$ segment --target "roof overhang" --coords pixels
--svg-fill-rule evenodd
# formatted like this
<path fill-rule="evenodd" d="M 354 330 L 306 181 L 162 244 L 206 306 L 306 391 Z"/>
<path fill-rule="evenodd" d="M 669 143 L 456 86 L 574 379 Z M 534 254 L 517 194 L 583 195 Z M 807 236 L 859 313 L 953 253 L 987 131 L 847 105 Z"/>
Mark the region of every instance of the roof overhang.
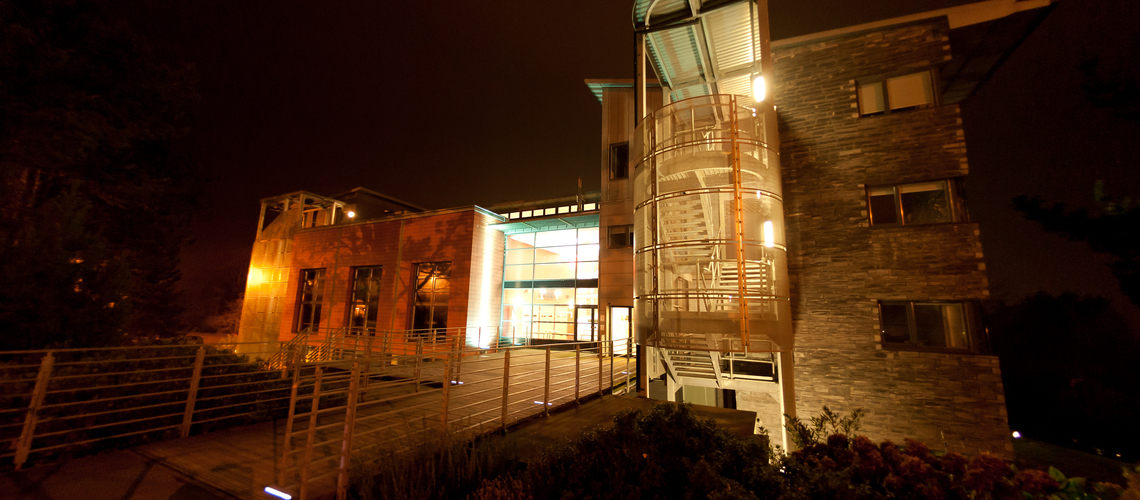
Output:
<path fill-rule="evenodd" d="M 669 90 L 671 102 L 701 95 L 720 94 L 752 95 L 753 77 L 761 73 L 761 37 L 759 16 L 767 16 L 766 12 L 759 12 L 755 0 L 636 0 L 633 13 L 635 31 L 645 36 L 646 51 L 661 84 Z"/>
<path fill-rule="evenodd" d="M 528 219 L 524 221 L 517 221 L 490 225 L 489 227 L 510 234 L 566 229 L 598 227 L 600 218 L 598 212 L 572 216 L 560 216 L 537 219 Z"/>

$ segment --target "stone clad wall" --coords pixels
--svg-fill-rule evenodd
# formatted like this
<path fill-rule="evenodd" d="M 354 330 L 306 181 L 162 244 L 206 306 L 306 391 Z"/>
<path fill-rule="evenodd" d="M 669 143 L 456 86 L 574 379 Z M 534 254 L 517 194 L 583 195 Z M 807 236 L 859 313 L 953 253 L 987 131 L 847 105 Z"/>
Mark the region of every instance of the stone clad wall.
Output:
<path fill-rule="evenodd" d="M 856 83 L 933 68 L 950 58 L 947 23 L 943 20 L 904 25 L 798 45 L 775 46 L 776 102 L 779 112 L 793 317 L 796 339 L 796 405 L 801 418 L 816 415 L 824 404 L 841 414 L 860 407 L 868 412 L 861 432 L 875 439 L 903 440 L 906 436 L 924 441 L 933 449 L 972 453 L 987 451 L 1013 456 L 997 357 L 983 354 L 919 352 L 885 348 L 881 343 L 877 300 L 980 300 L 989 296 L 977 223 L 870 227 L 865 186 L 941 179 L 965 175 L 968 169 L 965 140 L 958 105 L 943 105 L 876 116 L 858 116 Z"/>

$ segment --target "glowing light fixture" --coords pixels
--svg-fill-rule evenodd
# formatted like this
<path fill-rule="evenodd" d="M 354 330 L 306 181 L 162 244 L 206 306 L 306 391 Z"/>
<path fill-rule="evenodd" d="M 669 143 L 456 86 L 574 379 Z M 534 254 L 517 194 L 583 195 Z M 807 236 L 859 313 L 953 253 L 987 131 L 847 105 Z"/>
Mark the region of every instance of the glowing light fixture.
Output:
<path fill-rule="evenodd" d="M 763 225 L 763 229 L 764 245 L 769 248 L 774 247 L 774 227 L 772 221 L 765 221 Z"/>
<path fill-rule="evenodd" d="M 1017 431 L 1013 431 L 1012 433 L 1012 437 L 1015 439 L 1017 439 L 1021 438 L 1021 433 Z"/>
<path fill-rule="evenodd" d="M 756 102 L 763 102 L 766 97 L 766 84 L 763 75 L 757 75 L 753 81 L 753 97 Z"/>
<path fill-rule="evenodd" d="M 247 280 L 248 285 L 257 285 L 262 283 L 262 269 L 256 268 L 251 268 L 248 275 Z"/>
<path fill-rule="evenodd" d="M 264 490 L 267 493 L 273 496 L 286 500 L 291 500 L 292 496 L 288 494 L 275 489 L 271 487 L 265 487 Z"/>
<path fill-rule="evenodd" d="M 354 218 L 355 216 L 355 212 L 353 211 L 348 211 L 346 215 L 347 215 L 348 218 Z"/>

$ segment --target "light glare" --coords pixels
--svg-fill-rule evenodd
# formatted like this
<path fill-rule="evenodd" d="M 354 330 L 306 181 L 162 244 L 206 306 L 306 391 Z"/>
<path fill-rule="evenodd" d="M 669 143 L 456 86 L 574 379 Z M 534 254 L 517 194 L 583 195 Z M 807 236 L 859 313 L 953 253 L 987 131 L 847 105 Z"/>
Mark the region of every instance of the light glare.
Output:
<path fill-rule="evenodd" d="M 352 218 L 356 217 L 355 216 L 355 212 L 353 211 L 348 211 L 347 213 L 347 217 Z"/>
<path fill-rule="evenodd" d="M 271 487 L 265 487 L 264 490 L 267 493 L 276 497 L 286 500 L 291 500 L 292 496 L 288 494 L 275 489 Z"/>
<path fill-rule="evenodd" d="M 757 75 L 753 82 L 753 96 L 756 102 L 763 102 L 766 97 L 766 84 L 763 75 Z"/>
<path fill-rule="evenodd" d="M 764 243 L 766 247 L 770 248 L 774 247 L 774 227 L 772 221 L 765 221 L 763 225 Z"/>
<path fill-rule="evenodd" d="M 1021 438 L 1021 433 L 1017 431 L 1013 431 L 1012 433 L 1012 437 L 1015 439 L 1017 439 Z"/>

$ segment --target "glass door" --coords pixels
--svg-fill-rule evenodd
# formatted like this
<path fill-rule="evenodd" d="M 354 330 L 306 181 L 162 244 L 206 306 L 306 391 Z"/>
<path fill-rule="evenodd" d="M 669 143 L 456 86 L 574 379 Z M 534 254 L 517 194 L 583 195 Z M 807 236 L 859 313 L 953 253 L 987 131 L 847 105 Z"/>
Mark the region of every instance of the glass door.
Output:
<path fill-rule="evenodd" d="M 613 306 L 610 310 L 610 338 L 614 341 L 613 353 L 617 356 L 626 356 L 629 352 L 632 334 L 632 327 L 631 323 L 632 307 L 625 307 Z"/>
<path fill-rule="evenodd" d="M 597 340 L 597 306 L 577 306 L 576 311 L 575 341 L 582 342 L 592 342 Z"/>

